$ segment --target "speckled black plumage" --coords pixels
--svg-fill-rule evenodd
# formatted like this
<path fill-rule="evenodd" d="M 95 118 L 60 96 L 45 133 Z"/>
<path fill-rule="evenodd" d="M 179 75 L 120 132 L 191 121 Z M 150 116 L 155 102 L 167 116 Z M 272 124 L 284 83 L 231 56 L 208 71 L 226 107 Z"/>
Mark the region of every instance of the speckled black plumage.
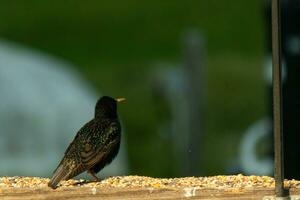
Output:
<path fill-rule="evenodd" d="M 96 178 L 95 174 L 99 172 L 103 168 L 113 160 L 119 151 L 121 135 L 121 128 L 117 114 L 117 101 L 111 97 L 103 96 L 97 103 L 95 109 L 95 118 L 84 125 L 78 132 L 76 136 L 67 149 L 63 158 L 54 172 L 53 176 L 49 182 L 48 186 L 52 188 L 56 188 L 58 183 L 62 180 L 67 180 L 78 175 L 83 172 L 87 171 Z"/>

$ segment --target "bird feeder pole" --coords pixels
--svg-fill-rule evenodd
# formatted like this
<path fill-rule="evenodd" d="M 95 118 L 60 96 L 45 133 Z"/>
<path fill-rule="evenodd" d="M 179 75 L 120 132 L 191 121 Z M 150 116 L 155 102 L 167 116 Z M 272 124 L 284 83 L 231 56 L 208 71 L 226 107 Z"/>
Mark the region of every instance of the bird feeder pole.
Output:
<path fill-rule="evenodd" d="M 284 187 L 283 180 L 284 182 L 283 146 L 283 140 L 282 117 L 282 99 L 281 66 L 281 48 L 280 15 L 280 0 L 272 0 L 272 53 L 273 75 L 273 119 L 274 141 L 274 148 L 275 152 L 274 161 L 274 167 L 275 189 L 275 195 L 278 197 L 284 197 Z"/>

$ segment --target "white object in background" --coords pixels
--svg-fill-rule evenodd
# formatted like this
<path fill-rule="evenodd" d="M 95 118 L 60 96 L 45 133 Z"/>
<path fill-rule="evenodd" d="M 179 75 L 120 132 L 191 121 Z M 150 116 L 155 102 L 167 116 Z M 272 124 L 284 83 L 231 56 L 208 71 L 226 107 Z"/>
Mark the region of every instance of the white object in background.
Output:
<path fill-rule="evenodd" d="M 271 130 L 271 123 L 270 119 L 262 119 L 252 124 L 244 134 L 240 147 L 240 157 L 241 167 L 243 171 L 245 174 L 250 175 L 271 175 L 273 171 L 273 163 L 272 158 L 268 157 L 263 158 L 259 158 L 256 151 L 256 145 L 265 138 L 267 138 Z"/>
<path fill-rule="evenodd" d="M 100 96 L 71 68 L 74 68 L 71 64 L 34 50 L 23 47 L 6 41 L 0 40 L 0 96 L 1 100 L 0 107 L 0 176 L 6 175 L 41 176 L 50 176 L 62 157 L 67 147 L 74 137 L 79 128 L 81 127 L 93 117 L 95 103 Z M 124 146 L 124 136 L 121 148 L 121 153 L 109 168 L 104 169 L 100 176 L 107 175 L 119 175 L 127 173 L 127 161 Z"/>

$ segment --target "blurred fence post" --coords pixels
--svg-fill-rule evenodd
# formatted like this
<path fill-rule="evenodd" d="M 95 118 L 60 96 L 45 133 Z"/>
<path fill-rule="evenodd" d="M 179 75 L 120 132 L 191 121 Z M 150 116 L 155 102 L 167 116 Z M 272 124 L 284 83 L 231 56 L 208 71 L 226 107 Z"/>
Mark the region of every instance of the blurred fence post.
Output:
<path fill-rule="evenodd" d="M 186 86 L 185 90 L 186 96 L 188 113 L 187 118 L 188 116 L 188 129 L 187 144 L 184 158 L 185 162 L 183 172 L 186 175 L 200 175 L 201 173 L 200 149 L 202 142 L 201 142 L 203 130 L 202 132 L 201 115 L 202 93 L 203 69 L 204 47 L 203 40 L 199 32 L 192 30 L 185 35 L 184 40 L 184 70 L 186 77 Z"/>

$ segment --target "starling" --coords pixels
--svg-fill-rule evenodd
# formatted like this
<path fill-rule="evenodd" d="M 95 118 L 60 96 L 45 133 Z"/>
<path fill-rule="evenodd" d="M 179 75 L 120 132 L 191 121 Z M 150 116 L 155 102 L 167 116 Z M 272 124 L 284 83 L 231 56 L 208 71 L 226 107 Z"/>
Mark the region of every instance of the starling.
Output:
<path fill-rule="evenodd" d="M 102 98 L 98 100 L 95 109 L 95 117 L 80 129 L 66 151 L 63 158 L 56 169 L 51 179 L 48 184 L 48 186 L 54 189 L 56 188 L 58 183 L 62 180 L 67 180 L 76 176 L 85 171 L 92 175 L 97 180 L 99 180 L 96 174 L 114 159 L 118 152 L 119 151 L 121 135 L 121 128 L 117 113 L 117 102 L 121 102 L 125 100 L 125 98 L 119 98 L 115 99 L 104 95 Z"/>

